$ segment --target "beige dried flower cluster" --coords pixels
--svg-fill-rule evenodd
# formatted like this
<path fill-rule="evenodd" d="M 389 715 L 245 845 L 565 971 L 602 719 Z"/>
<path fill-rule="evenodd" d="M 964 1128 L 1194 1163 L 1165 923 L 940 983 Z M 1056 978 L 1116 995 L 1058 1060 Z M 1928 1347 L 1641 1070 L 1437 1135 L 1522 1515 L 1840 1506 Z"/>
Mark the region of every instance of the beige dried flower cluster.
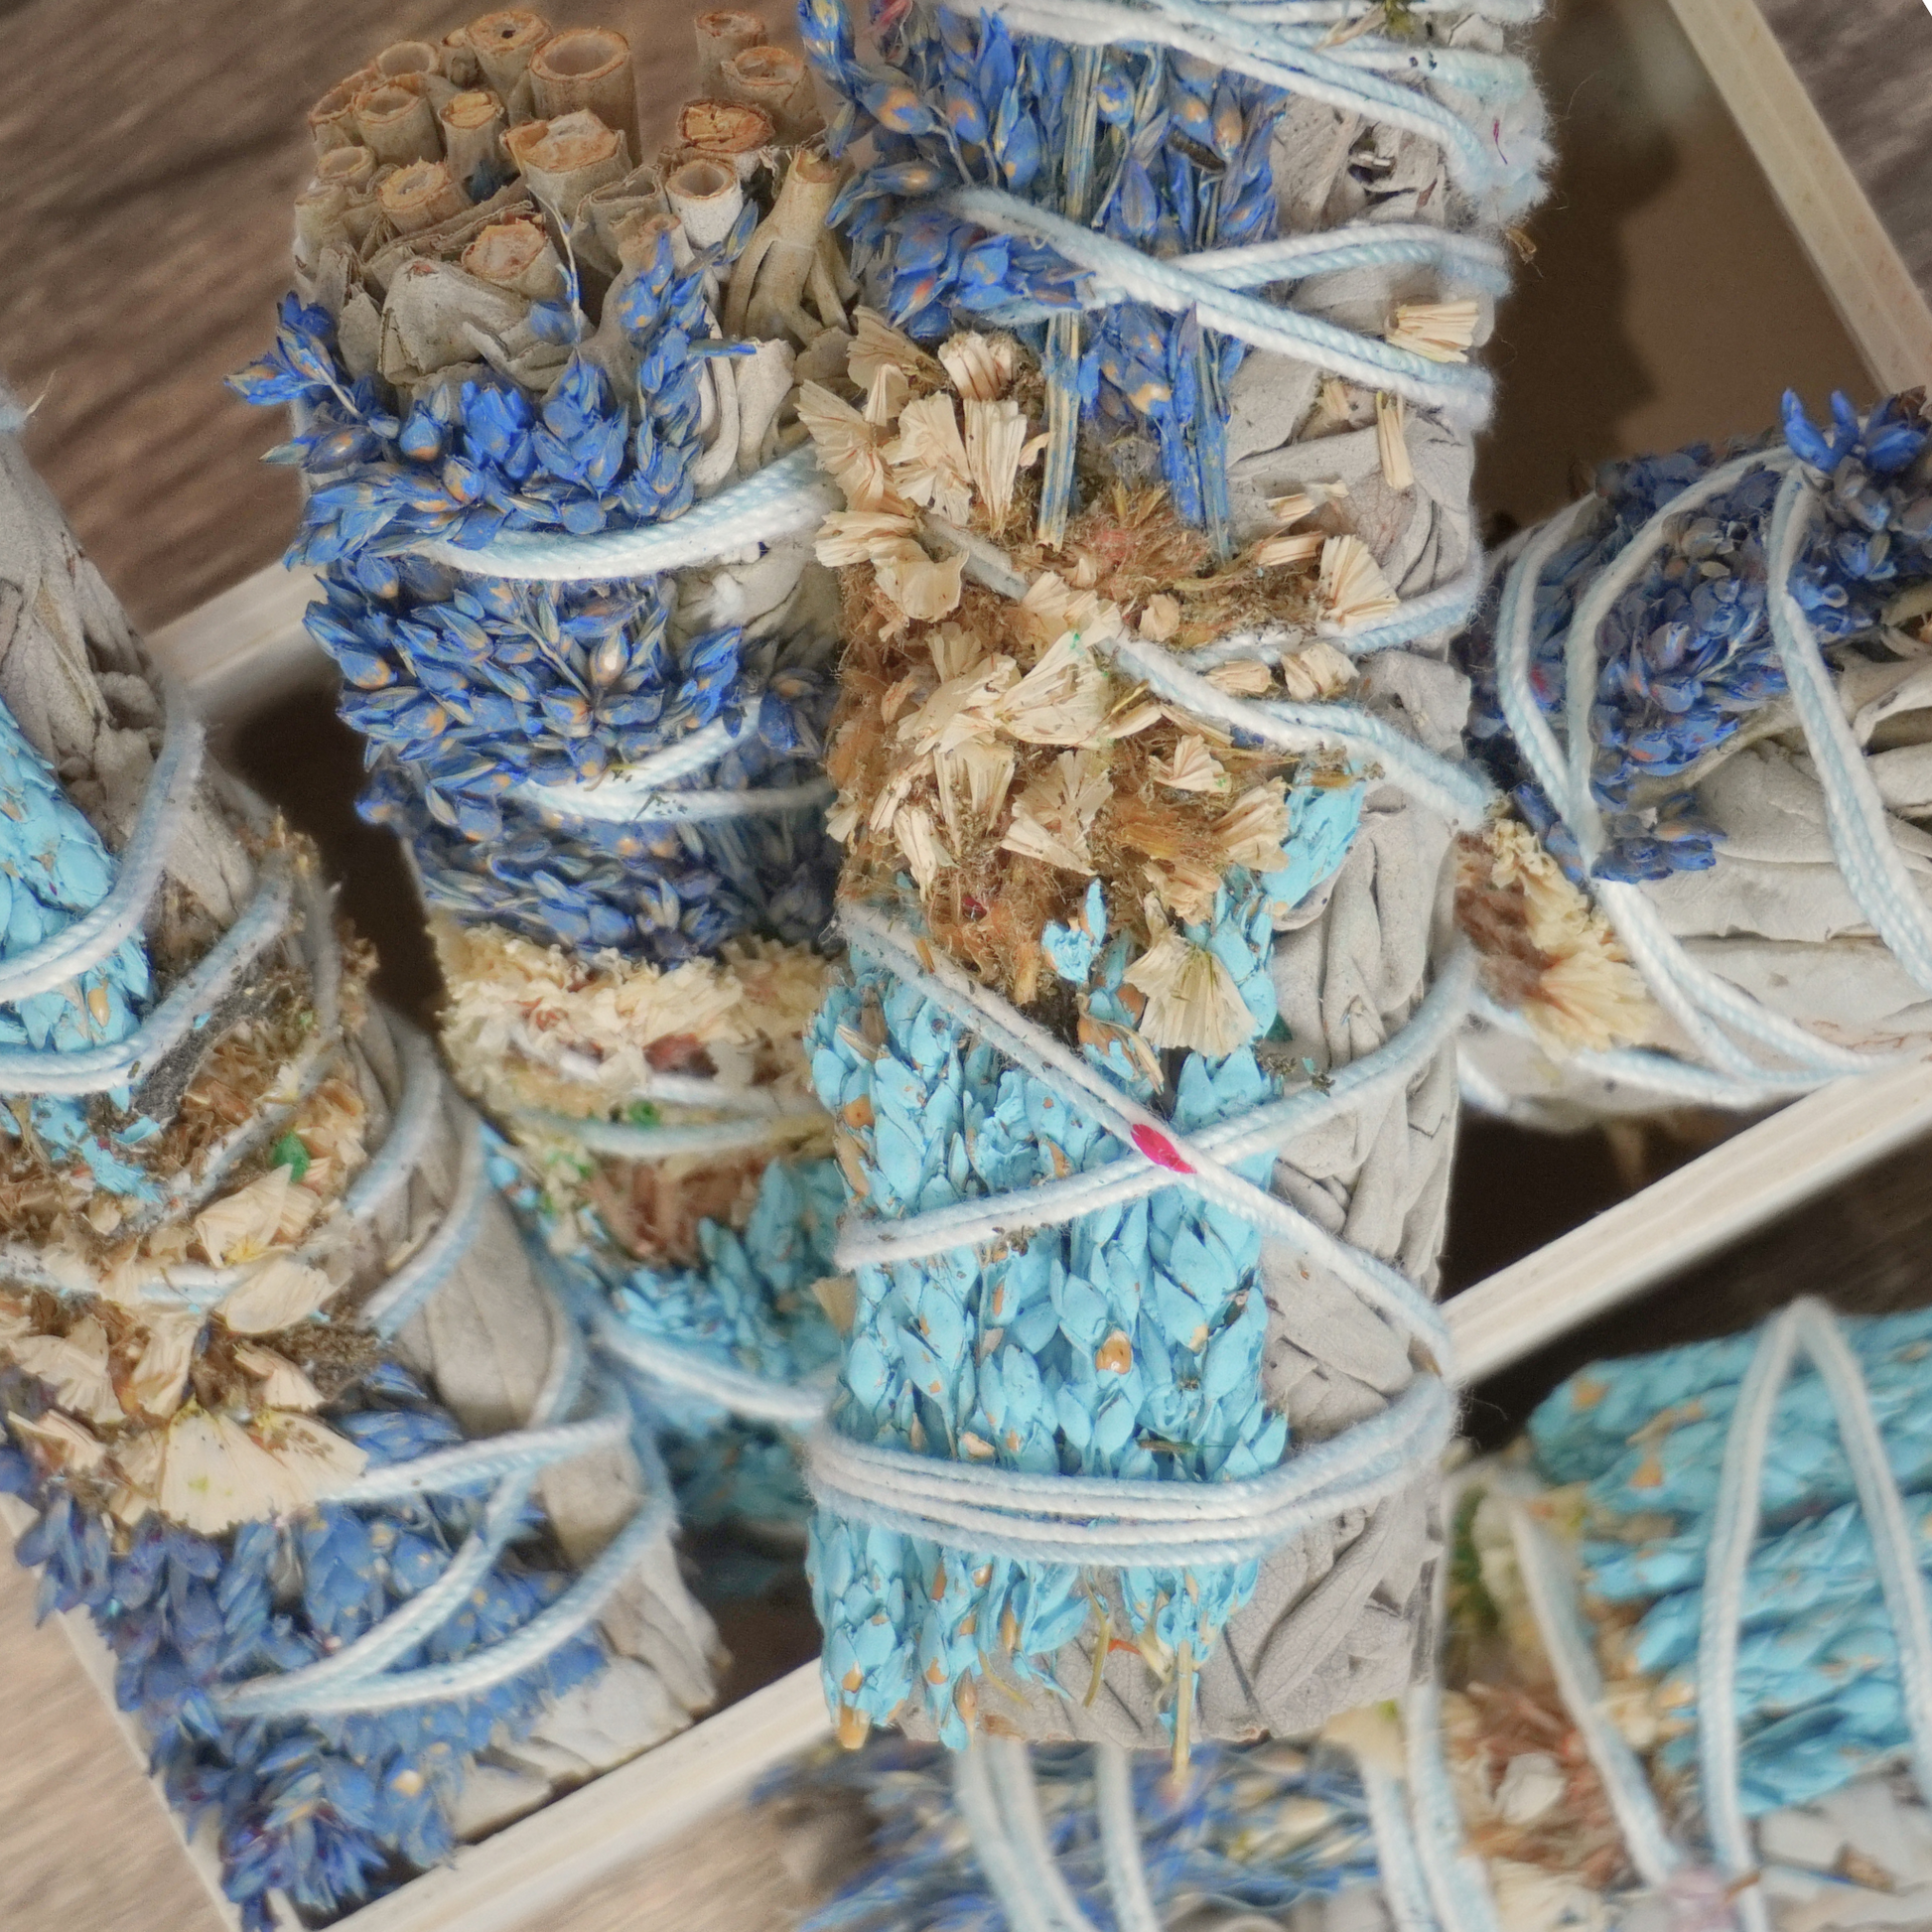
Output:
<path fill-rule="evenodd" d="M 1177 649 L 1243 623 L 1301 625 L 1308 639 L 1273 663 L 1254 657 L 1218 663 L 1205 675 L 1229 694 L 1312 702 L 1336 697 L 1356 675 L 1346 654 L 1314 633 L 1318 621 L 1372 621 L 1396 603 L 1369 547 L 1344 528 L 1293 529 L 1330 506 L 1331 492 L 1308 490 L 1273 506 L 1283 528 L 1219 571 L 1160 499 L 1117 497 L 1076 517 L 1063 550 L 1050 558 L 1035 544 L 1018 487 L 1042 443 L 1020 397 L 1039 395 L 1032 365 L 1008 339 L 961 334 L 930 356 L 871 315 L 863 317 L 847 370 L 855 402 L 818 387 L 801 395 L 800 414 L 849 505 L 820 530 L 819 556 L 846 572 L 848 651 L 827 767 L 840 795 L 827 827 L 849 850 L 846 890 L 891 895 L 899 876 L 910 882 L 932 940 L 1025 1006 L 1038 995 L 1043 925 L 1074 916 L 1089 880 L 1101 880 L 1117 929 L 1146 929 L 1150 949 L 1128 981 L 1144 1012 L 1133 1051 L 1179 1045 L 1220 1054 L 1246 1036 L 1250 1023 L 1224 967 L 1175 928 L 1205 919 L 1229 868 L 1279 869 L 1290 827 L 1283 759 L 1249 750 L 1116 670 L 1107 646 L 1130 635 Z"/>
<path fill-rule="evenodd" d="M 864 399 L 858 408 L 819 384 L 801 384 L 796 410 L 849 507 L 826 518 L 816 552 L 829 567 L 870 564 L 889 603 L 902 621 L 937 621 L 959 608 L 969 527 L 1000 537 L 1012 519 L 1018 479 L 1045 447 L 1012 390 L 1021 361 L 1013 339 L 961 334 L 946 342 L 935 360 L 872 311 L 861 309 L 846 374 Z"/>
<path fill-rule="evenodd" d="M 1465 1523 L 1475 1582 L 1453 1587 L 1443 1711 L 1446 1756 L 1470 1843 L 1481 1855 L 1497 1897 L 1499 1921 L 1507 1926 L 1602 1925 L 1604 1896 L 1634 1879 L 1614 1806 L 1551 1678 L 1548 1655 L 1522 1580 L 1509 1521 L 1490 1494 L 1483 1494 Z M 1601 1707 L 1639 1751 L 1653 1750 L 1665 1734 L 1636 1708 L 1642 1681 L 1618 1669 L 1618 1627 L 1610 1622 L 1598 1627 L 1607 1669 Z M 1538 1516 L 1562 1518 L 1575 1508 L 1576 1490 L 1547 1491 L 1533 1506 Z"/>
<path fill-rule="evenodd" d="M 758 939 L 734 940 L 717 959 L 687 961 L 666 970 L 614 952 L 580 953 L 543 945 L 491 924 L 463 925 L 439 915 L 430 924 L 447 989 L 441 1038 L 460 1082 L 485 1105 L 503 1112 L 534 1108 L 590 1115 L 645 1093 L 657 1073 L 699 1071 L 728 1088 L 760 1087 L 787 1104 L 806 1102 L 811 1090 L 802 1036 L 824 996 L 829 964 L 810 949 Z"/>
<path fill-rule="evenodd" d="M 542 1188 L 551 1239 L 563 1251 L 581 1244 L 593 1215 L 600 1231 L 636 1258 L 688 1265 L 699 1259 L 698 1228 L 707 1219 L 742 1227 L 755 1205 L 759 1175 L 773 1158 L 817 1158 L 830 1151 L 830 1125 L 812 1094 L 803 1035 L 824 998 L 829 963 L 809 949 L 757 938 L 733 941 L 721 957 L 663 969 L 611 952 L 585 955 L 542 945 L 492 925 L 464 926 L 440 917 L 431 923 L 447 986 L 443 1041 L 458 1083 L 497 1119 Z M 689 1153 L 642 1161 L 589 1152 L 565 1122 L 631 1117 L 636 1101 L 649 1100 L 651 1120 L 669 1126 L 736 1118 L 732 1101 L 754 1093 L 769 1135 L 764 1145 L 739 1154 Z M 719 1093 L 719 1105 L 679 1104 L 652 1093 L 666 1074 Z"/>
<path fill-rule="evenodd" d="M 1486 984 L 1501 1004 L 1521 1011 L 1546 1048 L 1554 1055 L 1656 1042 L 1667 1023 L 1603 915 L 1573 886 L 1527 826 L 1512 818 L 1496 818 L 1476 837 L 1461 842 L 1457 886 L 1457 918 L 1480 952 Z"/>
<path fill-rule="evenodd" d="M 352 1082 L 332 1078 L 304 1102 L 292 1130 L 308 1158 L 299 1180 L 288 1162 L 265 1169 L 184 1221 L 171 1222 L 123 1248 L 104 1269 L 69 1244 L 46 1251 L 42 1264 L 71 1295 L 0 1298 L 0 1357 L 43 1381 L 54 1404 L 39 1420 L 11 1414 L 7 1422 L 44 1462 L 95 1484 L 116 1520 L 131 1526 L 152 1509 L 203 1534 L 217 1534 L 241 1522 L 304 1508 L 363 1467 L 363 1452 L 315 1417 L 324 1396 L 281 1338 L 299 1329 L 340 1293 L 322 1237 L 346 1180 L 364 1163 L 362 1103 Z M 178 1274 L 205 1280 L 207 1268 L 227 1271 L 232 1283 L 210 1313 L 159 1301 Z"/>

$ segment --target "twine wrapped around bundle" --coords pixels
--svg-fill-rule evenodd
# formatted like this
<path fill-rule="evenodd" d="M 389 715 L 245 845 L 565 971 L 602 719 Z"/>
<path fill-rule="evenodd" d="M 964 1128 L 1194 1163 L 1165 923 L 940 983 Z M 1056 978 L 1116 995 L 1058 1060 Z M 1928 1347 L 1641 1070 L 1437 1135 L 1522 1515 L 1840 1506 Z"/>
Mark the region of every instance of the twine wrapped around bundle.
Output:
<path fill-rule="evenodd" d="M 1449 1609 L 1445 1775 L 1431 1787 L 1456 1810 L 1486 1862 L 1499 1921 L 1808 1928 L 1917 1922 L 1931 1909 L 1932 1627 L 1924 1579 L 1926 1313 L 1840 1322 L 1821 1303 L 1800 1302 L 1749 1335 L 1592 1366 L 1557 1391 L 1531 1419 L 1526 1469 L 1479 1465 L 1465 1476 Z"/>
<path fill-rule="evenodd" d="M 0 397 L 0 874 L 7 907 L 0 947 L 0 1486 L 36 1512 L 18 1555 L 43 1569 L 42 1610 L 86 1608 L 115 1658 L 117 1701 L 143 1725 L 169 1797 L 216 1839 L 226 1890 L 250 1928 L 277 1924 L 277 1895 L 319 1920 L 396 1883 L 473 1837 L 681 1727 L 710 1701 L 715 1634 L 677 1576 L 667 1480 L 621 1395 L 598 1384 L 576 1321 L 533 1276 L 486 1177 L 481 1132 L 421 1038 L 367 1002 L 367 951 L 343 943 L 313 850 L 203 757 L 201 728 L 180 691 L 161 680 L 24 459 L 11 398 Z"/>
<path fill-rule="evenodd" d="M 1932 1911 L 1932 1620 L 1927 1604 L 1928 1312 L 1848 1321 L 1803 1301 L 1750 1334 L 1591 1366 L 1545 1401 L 1518 1447 L 1455 1477 L 1454 1544 L 1437 1601 L 1445 1636 L 1436 1677 L 1413 1688 L 1400 1710 L 1360 1710 L 1333 1721 L 1307 1750 L 1273 1744 L 1204 1753 L 1185 1776 L 1161 1777 L 1110 1746 L 1025 1751 L 1005 1739 L 953 1759 L 950 1792 L 932 1760 L 887 1741 L 851 1762 L 807 1764 L 784 1795 L 794 1817 L 843 1787 L 864 1793 L 880 1833 L 880 1855 L 808 1922 L 812 1932 L 956 1925 L 1075 1932 L 1094 1925 L 1223 1932 L 1282 1922 L 1302 1932 L 1763 1932 L 1921 1924 Z"/>
<path fill-rule="evenodd" d="M 1178 1778 L 1153 1757 L 1131 1764 L 1074 1747 L 1037 1746 L 1033 1784 L 1017 1781 L 1018 1758 L 1011 1743 L 949 1763 L 934 1749 L 882 1736 L 857 1753 L 800 1765 L 770 1799 L 794 1828 L 854 1793 L 863 1798 L 881 1850 L 803 1922 L 802 1932 L 1043 1932 L 1054 1926 L 1173 1932 L 1381 1932 L 1378 1809 L 1386 1789 L 1337 1744 L 1205 1747 Z M 1035 1834 L 1044 1843 L 1057 1883 L 1047 1891 L 1030 1890 L 1003 1850 Z"/>
<path fill-rule="evenodd" d="M 1002 2 L 971 13 L 887 10 L 865 55 L 838 5 L 807 0 L 806 48 L 842 103 L 827 138 L 871 145 L 837 206 L 871 302 L 840 382 L 801 391 L 799 409 L 846 500 L 818 544 L 846 573 L 847 651 L 828 766 L 848 854 L 840 923 L 856 967 L 813 1033 L 813 1067 L 860 1215 L 839 1249 L 858 1277 L 838 1400 L 812 1447 L 812 1572 L 842 1738 L 884 1722 L 962 1747 L 976 1730 L 1141 1747 L 1299 1729 L 1410 1681 L 1433 1552 L 1434 1463 L 1449 1429 L 1447 1332 L 1430 1303 L 1454 1116 L 1452 1030 L 1469 981 L 1446 934 L 1442 864 L 1454 828 L 1481 823 L 1489 791 L 1454 759 L 1465 697 L 1445 642 L 1479 588 L 1467 498 L 1469 440 L 1489 385 L 1465 360 L 1506 273 L 1497 230 L 1536 195 L 1538 105 L 1490 8 L 1405 12 L 1397 38 L 1366 10 L 1290 6 L 1258 26 L 1235 8 Z"/>
<path fill-rule="evenodd" d="M 1932 784 L 1927 740 L 1926 616 L 1932 609 L 1932 462 L 1921 395 L 1892 397 L 1862 420 L 1842 396 L 1823 430 L 1787 395 L 1783 438 L 1608 467 L 1591 496 L 1513 542 L 1495 559 L 1496 588 L 1461 647 L 1478 690 L 1473 741 L 1516 806 L 1463 854 L 1461 916 L 1486 957 L 1482 1020 L 1465 1047 L 1465 1081 L 1479 1103 L 1549 1122 L 1680 1102 L 1747 1108 L 1924 1053 L 1932 991 Z"/>
<path fill-rule="evenodd" d="M 696 28 L 708 96 L 685 104 L 672 143 L 642 157 L 628 45 L 610 29 L 554 30 L 532 13 L 473 21 L 411 70 L 437 119 L 413 160 L 386 146 L 393 49 L 318 106 L 318 175 L 298 207 L 297 276 L 275 350 L 237 383 L 258 401 L 294 403 L 301 433 L 275 456 L 301 465 L 312 484 L 293 556 L 321 567 L 325 595 L 309 625 L 344 670 L 344 717 L 369 738 L 373 777 L 362 809 L 409 841 L 449 990 L 443 1040 L 461 1085 L 487 1110 L 517 1163 L 510 1194 L 557 1277 L 592 1310 L 606 1355 L 630 1372 L 665 1424 L 686 1509 L 786 1525 L 794 1548 L 805 1504 L 788 1441 L 824 1404 L 811 1380 L 837 1346 L 813 1285 L 828 1276 L 835 1195 L 826 1123 L 809 1092 L 800 1036 L 824 985 L 820 954 L 836 857 L 821 829 L 829 789 L 818 774 L 837 629 L 835 581 L 811 556 L 809 530 L 827 504 L 793 412 L 798 377 L 844 363 L 852 283 L 824 217 L 845 172 L 823 154 L 803 64 L 742 15 L 703 15 Z M 426 169 L 450 205 L 417 221 L 398 200 Z"/>

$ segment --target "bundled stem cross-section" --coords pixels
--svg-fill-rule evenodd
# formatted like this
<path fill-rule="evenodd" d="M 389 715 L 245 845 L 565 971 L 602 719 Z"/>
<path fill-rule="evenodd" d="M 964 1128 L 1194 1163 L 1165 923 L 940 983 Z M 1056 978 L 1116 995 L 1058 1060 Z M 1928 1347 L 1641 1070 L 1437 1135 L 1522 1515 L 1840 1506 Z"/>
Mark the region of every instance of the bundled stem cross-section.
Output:
<path fill-rule="evenodd" d="M 314 851 L 204 759 L 200 726 L 180 691 L 161 681 L 22 456 L 8 398 L 0 459 L 0 864 L 6 910 L 0 977 L 5 1141 L 0 1143 L 0 1484 L 34 1512 L 18 1554 L 43 1569 L 42 1608 L 88 1612 L 116 1661 L 115 1695 L 152 1740 L 155 1769 L 189 1826 L 211 1832 L 227 1892 L 250 1928 L 278 1923 L 276 1897 L 322 1920 L 445 1858 L 454 1846 L 676 1730 L 709 1701 L 713 1635 L 674 1568 L 667 1480 L 624 1406 L 596 1384 L 577 1323 L 525 1267 L 505 1210 L 486 1187 L 480 1130 L 420 1038 L 367 1002 L 368 954 L 343 942 Z"/>
<path fill-rule="evenodd" d="M 961 1746 L 976 1732 L 1188 1749 L 1191 1736 L 1301 1730 L 1410 1680 L 1435 1544 L 1433 1462 L 1449 1432 L 1447 1333 L 1429 1302 L 1455 1112 L 1451 1033 L 1470 978 L 1446 929 L 1443 862 L 1455 827 L 1481 824 L 1489 790 L 1454 759 L 1466 692 L 1445 649 L 1479 586 L 1467 498 L 1469 439 L 1489 389 L 1466 359 L 1505 272 L 1498 229 L 1536 195 L 1538 106 L 1492 10 L 1273 10 L 1039 4 L 883 11 L 867 48 L 832 0 L 802 10 L 809 53 L 840 103 L 828 139 L 868 146 L 836 208 L 870 302 L 840 380 L 802 392 L 798 408 L 845 499 L 818 544 L 845 572 L 847 651 L 828 763 L 847 857 L 840 919 L 855 965 L 813 1032 L 813 1068 L 860 1216 L 839 1249 L 857 1276 L 838 1398 L 812 1449 L 812 1572 L 842 1737 L 888 1723 Z"/>

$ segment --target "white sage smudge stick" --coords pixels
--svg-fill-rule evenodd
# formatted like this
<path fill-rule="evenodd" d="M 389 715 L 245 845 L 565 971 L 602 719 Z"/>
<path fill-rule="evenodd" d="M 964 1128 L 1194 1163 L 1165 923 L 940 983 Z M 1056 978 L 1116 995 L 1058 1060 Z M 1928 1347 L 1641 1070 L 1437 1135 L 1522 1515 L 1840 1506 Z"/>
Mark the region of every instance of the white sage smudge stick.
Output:
<path fill-rule="evenodd" d="M 1456 1113 L 1452 1028 L 1470 973 L 1449 932 L 1447 855 L 1456 827 L 1483 821 L 1489 789 L 1458 762 L 1467 683 L 1447 661 L 1449 632 L 1478 595 L 1468 477 L 1488 380 L 1466 363 L 1507 274 L 1499 229 L 1537 198 L 1541 109 L 1498 25 L 1477 12 L 1431 16 L 1427 69 L 1364 8 L 1323 55 L 1230 9 L 1184 31 L 1139 7 L 1097 9 L 1072 46 L 1017 33 L 1012 14 L 888 17 L 869 49 L 830 0 L 805 10 L 806 48 L 877 154 L 833 209 L 868 261 L 867 295 L 916 342 L 860 341 L 843 387 L 800 406 L 849 506 L 822 531 L 820 554 L 851 569 L 845 728 L 831 750 L 857 986 L 814 1035 L 815 1067 L 865 1218 L 840 1249 L 860 1278 L 840 1403 L 813 1452 L 815 1589 L 842 1737 L 885 1722 L 961 1746 L 975 1729 L 1187 1751 L 1190 1737 L 1302 1732 L 1410 1682 L 1439 1541 L 1434 1456 L 1447 1429 L 1447 1345 L 1433 1291 Z M 1260 1184 L 1206 1173 L 1207 1149 L 1271 1107 L 1275 1080 L 1307 1114 Z M 1373 1493 L 1268 1516 L 1275 1485 L 1370 1451 L 1389 1445 Z M 1221 299 L 1239 262 L 1294 278 L 1293 302 Z M 1223 1533 L 1209 1550 L 1168 1520 L 1192 1482 Z M 980 315 L 1044 332 L 1037 363 L 972 327 Z M 1130 1210 L 1099 1192 L 1110 1156 L 1146 1163 Z M 1450 308 L 1449 342 L 1416 344 L 1415 305 Z"/>
<path fill-rule="evenodd" d="M 56 943 L 98 959 L 68 979 L 92 1039 L 52 1029 L 53 1051 L 0 1056 L 0 1086 L 19 1079 L 0 1156 L 0 1374 L 35 1497 L 43 1512 L 22 1557 L 47 1565 L 47 1601 L 97 1609 L 135 1587 L 114 1567 L 190 1539 L 232 1615 L 271 1556 L 305 1593 L 297 1629 L 330 1616 L 326 1567 L 369 1535 L 416 1537 L 409 1636 L 384 1636 L 390 1605 L 371 1567 L 355 1588 L 374 1592 L 336 1658 L 264 1657 L 231 1626 L 220 1663 L 179 1659 L 167 1640 L 124 1668 L 181 1671 L 223 1727 L 197 1747 L 225 1755 L 224 1845 L 273 1831 L 274 1788 L 242 1743 L 253 1716 L 275 1715 L 288 1741 L 330 1748 L 305 1718 L 497 1696 L 509 1758 L 466 1796 L 454 1765 L 423 1812 L 371 1821 L 372 1870 L 433 1862 L 452 1835 L 482 1832 L 677 1730 L 712 1700 L 717 1638 L 677 1576 L 660 1470 L 647 1478 L 621 1412 L 601 1422 L 573 1319 L 531 1269 L 486 1176 L 478 1126 L 418 1037 L 367 1001 L 367 951 L 344 945 L 314 851 L 204 757 L 194 715 L 155 670 L 23 456 L 12 398 L 0 394 L 0 698 L 6 704 L 10 796 L 55 812 L 53 886 L 69 921 L 43 906 L 38 944 L 18 897 L 1 975 L 16 982 Z M 539 1629 L 540 1596 L 524 1601 L 525 1650 L 498 1669 L 486 1640 L 452 1641 L 448 1690 L 387 1669 L 455 1615 L 464 1597 L 430 1581 L 452 1558 L 423 1502 L 383 1515 L 405 1461 L 452 1444 L 491 1488 L 498 1463 L 529 1498 L 466 1564 L 475 1601 L 502 1615 L 503 1576 L 490 1562 L 532 1507 L 558 1554 L 546 1564 L 557 1613 Z M 228 1874 L 252 1925 L 278 1885 L 312 1909 L 329 1891 L 311 1854 Z M 30 993 L 9 1003 L 33 1044 L 51 1038 Z M 81 1537 L 94 1537 L 96 1589 L 69 1567 Z M 115 1051 L 131 1056 L 119 1085 L 84 1070 Z M 136 1635 L 122 1618 L 103 1627 L 115 1645 Z M 568 1680 L 543 1674 L 568 1649 Z"/>
<path fill-rule="evenodd" d="M 1498 560 L 1495 592 L 1462 642 L 1480 694 L 1474 740 L 1517 807 L 1465 851 L 1461 913 L 1483 951 L 1490 999 L 1467 1053 L 1472 1090 L 1481 1102 L 1550 1124 L 1679 1103 L 1747 1109 L 1923 1053 L 1932 1019 L 1932 798 L 1924 748 L 1932 687 L 1922 667 L 1932 581 L 1932 464 L 1922 397 L 1892 397 L 1863 417 L 1841 395 L 1824 430 L 1788 395 L 1783 438 L 1605 467 L 1592 495 L 1521 538 Z"/>

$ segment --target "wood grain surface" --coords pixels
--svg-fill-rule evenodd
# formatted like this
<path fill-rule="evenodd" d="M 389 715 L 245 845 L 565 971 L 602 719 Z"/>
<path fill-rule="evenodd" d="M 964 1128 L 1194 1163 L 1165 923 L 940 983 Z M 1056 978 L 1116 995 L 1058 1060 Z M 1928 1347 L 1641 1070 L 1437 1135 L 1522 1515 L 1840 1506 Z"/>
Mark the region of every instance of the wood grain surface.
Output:
<path fill-rule="evenodd" d="M 1819 6 L 1815 0 L 1756 0 L 1764 18 L 1925 299 L 1932 304 L 1932 15 L 1922 0 L 1861 0 L 1853 6 Z"/>

